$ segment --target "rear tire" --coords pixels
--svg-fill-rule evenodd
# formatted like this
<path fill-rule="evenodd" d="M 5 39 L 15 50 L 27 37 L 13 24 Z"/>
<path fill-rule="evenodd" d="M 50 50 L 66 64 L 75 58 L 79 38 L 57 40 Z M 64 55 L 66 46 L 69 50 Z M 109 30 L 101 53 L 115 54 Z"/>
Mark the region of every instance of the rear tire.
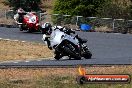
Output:
<path fill-rule="evenodd" d="M 58 60 L 63 57 L 61 56 L 63 55 L 59 55 L 61 54 L 57 51 L 55 51 L 55 57 L 53 57 L 57 60 Z"/>
<path fill-rule="evenodd" d="M 64 50 L 64 51 L 72 57 L 76 59 L 76 60 L 80 60 L 81 58 L 82 57 L 78 55 L 72 51 L 69 47 L 65 47 Z"/>
<path fill-rule="evenodd" d="M 57 60 L 59 60 L 61 58 L 58 56 L 53 57 Z"/>

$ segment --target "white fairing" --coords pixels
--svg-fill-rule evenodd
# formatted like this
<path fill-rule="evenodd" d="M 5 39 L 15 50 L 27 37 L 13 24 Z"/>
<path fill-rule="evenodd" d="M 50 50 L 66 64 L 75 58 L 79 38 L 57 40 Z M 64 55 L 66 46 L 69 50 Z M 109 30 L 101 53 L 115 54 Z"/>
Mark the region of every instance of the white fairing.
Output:
<path fill-rule="evenodd" d="M 79 41 L 74 37 L 70 35 L 65 35 L 64 39 L 66 39 L 70 41 L 76 45 L 80 44 L 79 43 Z"/>
<path fill-rule="evenodd" d="M 15 14 L 14 17 L 14 19 L 16 22 L 19 16 L 19 14 Z"/>
<path fill-rule="evenodd" d="M 59 30 L 59 28 L 63 28 L 60 26 L 58 27 L 57 25 L 57 29 L 56 29 L 55 25 L 52 29 L 52 31 L 49 41 L 50 39 L 50 43 L 51 47 L 56 46 L 54 45 L 58 45 L 64 40 L 68 40 L 76 45 L 80 44 L 79 43 L 78 39 L 77 39 L 74 37 L 65 33 L 64 32 Z M 45 40 L 46 36 L 47 37 L 44 33 L 42 40 L 45 41 L 45 44 L 47 44 L 47 42 Z"/>
<path fill-rule="evenodd" d="M 58 45 L 64 40 L 68 40 L 75 44 L 76 45 L 78 45 L 79 42 L 78 41 L 76 38 L 70 35 L 68 35 L 58 29 L 57 29 L 52 32 L 50 40 L 52 48 L 54 45 Z"/>
<path fill-rule="evenodd" d="M 65 36 L 64 32 L 61 32 L 60 30 L 56 30 L 52 32 L 50 40 L 52 48 L 54 45 L 57 45 L 61 43 L 62 41 L 62 36 Z"/>
<path fill-rule="evenodd" d="M 47 26 L 45 25 L 50 23 L 48 22 L 46 22 L 40 25 L 42 26 L 40 27 L 44 28 Z"/>
<path fill-rule="evenodd" d="M 29 23 L 36 23 L 36 16 L 30 16 L 29 19 Z"/>
<path fill-rule="evenodd" d="M 60 29 L 64 27 L 61 26 L 54 26 L 53 29 L 58 29 L 56 28 Z"/>

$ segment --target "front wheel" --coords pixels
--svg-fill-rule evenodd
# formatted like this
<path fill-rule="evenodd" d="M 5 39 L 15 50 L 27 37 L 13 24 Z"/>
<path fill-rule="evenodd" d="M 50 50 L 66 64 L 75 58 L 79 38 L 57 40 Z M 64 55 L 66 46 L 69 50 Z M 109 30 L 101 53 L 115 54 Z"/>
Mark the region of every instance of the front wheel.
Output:
<path fill-rule="evenodd" d="M 40 28 L 41 35 L 42 34 L 46 33 L 45 32 L 44 29 Z"/>
<path fill-rule="evenodd" d="M 32 29 L 28 28 L 27 31 L 27 33 L 32 33 Z"/>
<path fill-rule="evenodd" d="M 91 59 L 92 55 L 93 54 L 89 51 L 86 51 L 83 55 L 84 58 L 87 59 Z"/>
<path fill-rule="evenodd" d="M 122 34 L 127 34 L 128 30 L 128 29 L 123 28 L 121 31 Z"/>
<path fill-rule="evenodd" d="M 81 60 L 81 57 L 76 57 L 78 58 L 74 58 L 77 60 Z"/>

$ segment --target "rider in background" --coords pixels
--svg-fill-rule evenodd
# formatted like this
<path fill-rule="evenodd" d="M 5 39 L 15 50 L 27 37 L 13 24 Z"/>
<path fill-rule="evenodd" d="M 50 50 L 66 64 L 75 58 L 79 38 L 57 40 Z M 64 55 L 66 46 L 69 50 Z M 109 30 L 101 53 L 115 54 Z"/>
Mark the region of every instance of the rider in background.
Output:
<path fill-rule="evenodd" d="M 15 18 L 16 23 L 22 23 L 23 21 L 23 19 L 25 11 L 21 8 L 20 7 L 17 11 L 17 13 L 18 14 L 14 15 L 14 20 Z"/>

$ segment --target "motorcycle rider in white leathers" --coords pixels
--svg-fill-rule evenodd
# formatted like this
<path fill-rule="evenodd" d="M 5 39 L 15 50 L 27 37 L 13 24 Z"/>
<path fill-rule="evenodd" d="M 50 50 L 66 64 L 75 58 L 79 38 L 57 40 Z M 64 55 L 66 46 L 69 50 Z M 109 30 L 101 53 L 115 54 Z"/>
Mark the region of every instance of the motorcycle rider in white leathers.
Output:
<path fill-rule="evenodd" d="M 75 33 L 76 32 L 71 29 L 69 29 L 65 27 L 59 26 L 54 26 L 53 28 L 49 22 L 47 22 L 43 25 L 42 25 L 45 31 L 44 35 L 43 36 L 43 41 L 45 41 L 46 42 L 49 49 L 53 49 L 52 48 L 50 45 L 50 41 L 49 38 L 50 40 L 50 35 L 49 31 L 50 29 L 52 33 L 53 30 L 59 30 L 64 32 L 69 35 L 72 33 L 75 34 Z"/>

